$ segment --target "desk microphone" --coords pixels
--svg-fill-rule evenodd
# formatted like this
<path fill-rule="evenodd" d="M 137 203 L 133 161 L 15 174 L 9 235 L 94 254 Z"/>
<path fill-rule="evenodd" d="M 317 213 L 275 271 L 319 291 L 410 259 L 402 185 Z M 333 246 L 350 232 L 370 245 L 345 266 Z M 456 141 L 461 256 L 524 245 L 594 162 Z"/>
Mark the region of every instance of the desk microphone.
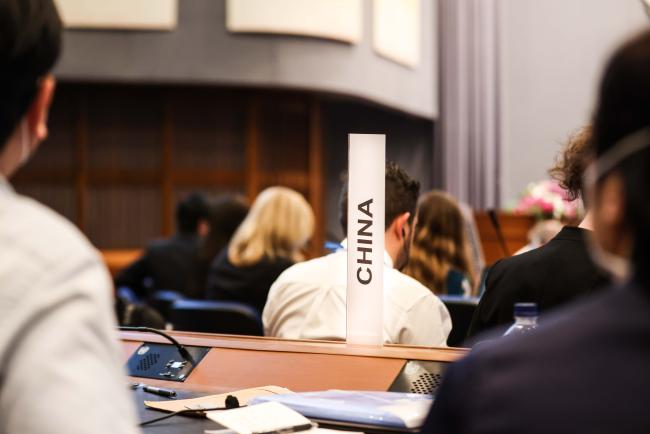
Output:
<path fill-rule="evenodd" d="M 495 231 L 501 248 L 506 257 L 510 257 L 511 255 L 507 246 L 497 214 L 493 208 L 487 211 L 491 222 Z"/>
<path fill-rule="evenodd" d="M 165 338 L 171 342 L 178 350 L 179 354 L 193 366 L 196 366 L 196 363 L 194 359 L 187 349 L 174 338 L 163 331 L 147 327 L 118 326 L 119 331 L 127 331 L 147 333 L 151 333 L 159 335 Z"/>

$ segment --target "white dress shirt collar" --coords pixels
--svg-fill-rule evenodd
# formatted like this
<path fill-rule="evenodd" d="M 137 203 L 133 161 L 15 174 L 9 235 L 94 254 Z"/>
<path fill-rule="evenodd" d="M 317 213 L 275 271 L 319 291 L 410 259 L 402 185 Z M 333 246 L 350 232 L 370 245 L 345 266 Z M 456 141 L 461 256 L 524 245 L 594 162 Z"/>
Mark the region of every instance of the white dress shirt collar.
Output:
<path fill-rule="evenodd" d="M 0 173 L 0 193 L 13 193 L 14 191 L 12 186 L 11 185 L 2 173 Z"/>
<path fill-rule="evenodd" d="M 9 182 L 4 176 L 4 175 L 0 173 L 0 198 L 2 201 L 2 208 L 4 208 L 8 203 L 12 201 L 15 195 L 15 191 L 12 186 Z"/>

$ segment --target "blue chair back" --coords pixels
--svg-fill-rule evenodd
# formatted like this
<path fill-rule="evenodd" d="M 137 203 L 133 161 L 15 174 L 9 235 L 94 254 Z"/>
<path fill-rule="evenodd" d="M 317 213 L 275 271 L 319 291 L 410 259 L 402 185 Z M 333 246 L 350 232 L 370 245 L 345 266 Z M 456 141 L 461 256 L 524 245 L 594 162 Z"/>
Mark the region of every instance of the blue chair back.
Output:
<path fill-rule="evenodd" d="M 171 308 L 171 320 L 175 330 L 227 334 L 263 336 L 263 327 L 259 313 L 252 307 L 243 303 L 223 301 L 216 301 L 181 299 L 174 302 Z"/>
<path fill-rule="evenodd" d="M 160 313 L 167 322 L 171 322 L 171 307 L 176 300 L 185 299 L 184 295 L 178 292 L 169 290 L 157 290 L 147 299 L 146 304 Z"/>
<path fill-rule="evenodd" d="M 439 297 L 443 302 L 447 308 L 450 314 L 452 322 L 452 329 L 448 338 L 447 343 L 450 347 L 458 347 L 462 345 L 466 338 L 473 316 L 478 304 L 479 299 L 472 297 L 466 297 L 450 295 L 443 295 Z"/>
<path fill-rule="evenodd" d="M 129 287 L 125 286 L 121 286 L 116 289 L 117 297 L 121 298 L 125 302 L 131 304 L 136 304 L 141 302 L 141 301 L 134 291 Z"/>
<path fill-rule="evenodd" d="M 452 269 L 447 273 L 446 282 L 447 295 L 459 296 L 463 296 L 465 292 L 464 287 L 464 283 L 466 279 L 465 275 L 457 270 Z"/>

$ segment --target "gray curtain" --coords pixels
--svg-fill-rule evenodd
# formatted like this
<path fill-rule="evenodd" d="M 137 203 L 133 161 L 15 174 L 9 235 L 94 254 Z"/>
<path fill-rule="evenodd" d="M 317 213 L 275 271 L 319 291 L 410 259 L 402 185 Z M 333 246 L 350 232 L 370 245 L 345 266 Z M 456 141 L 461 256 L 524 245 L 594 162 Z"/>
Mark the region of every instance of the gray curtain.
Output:
<path fill-rule="evenodd" d="M 477 209 L 493 208 L 500 206 L 499 169 L 500 152 L 499 145 L 499 18 L 499 0 L 439 0 L 440 40 L 440 76 L 441 113 L 437 139 L 442 162 L 442 187 L 462 201 Z"/>

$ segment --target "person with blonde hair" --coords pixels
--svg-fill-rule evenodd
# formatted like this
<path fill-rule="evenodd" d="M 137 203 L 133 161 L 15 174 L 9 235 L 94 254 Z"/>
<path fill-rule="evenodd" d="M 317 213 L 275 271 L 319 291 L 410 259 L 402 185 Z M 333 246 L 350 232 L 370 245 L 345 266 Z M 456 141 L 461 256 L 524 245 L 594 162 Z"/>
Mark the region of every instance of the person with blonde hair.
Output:
<path fill-rule="evenodd" d="M 415 224 L 414 234 L 410 251 L 409 261 L 404 269 L 404 273 L 416 279 L 437 295 L 445 294 L 458 295 L 472 295 L 476 282 L 476 278 L 471 258 L 470 247 L 467 237 L 463 216 L 457 201 L 450 195 L 441 191 L 434 190 L 423 195 L 420 199 Z"/>
<path fill-rule="evenodd" d="M 229 244 L 216 258 L 211 266 L 208 278 L 207 298 L 211 299 L 243 302 L 255 308 L 261 313 L 265 305 L 269 289 L 275 280 L 286 268 L 304 259 L 301 251 L 314 233 L 314 214 L 309 204 L 301 194 L 289 188 L 283 187 L 270 187 L 260 193 L 253 204 L 247 216 L 238 228 Z"/>

